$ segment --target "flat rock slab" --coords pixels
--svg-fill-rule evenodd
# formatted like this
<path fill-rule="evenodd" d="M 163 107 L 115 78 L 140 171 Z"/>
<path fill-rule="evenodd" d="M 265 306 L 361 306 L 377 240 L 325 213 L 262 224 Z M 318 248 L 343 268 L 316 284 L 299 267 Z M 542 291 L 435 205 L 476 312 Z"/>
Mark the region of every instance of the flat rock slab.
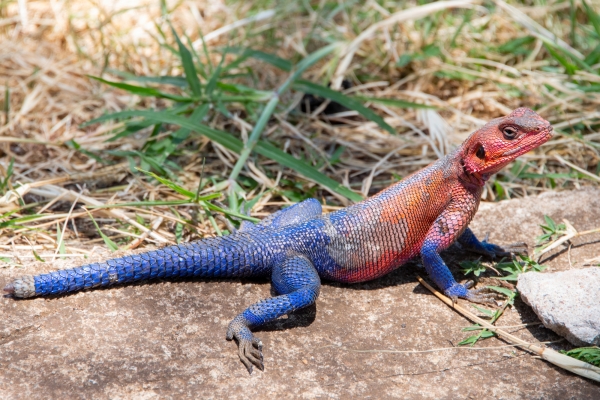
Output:
<path fill-rule="evenodd" d="M 600 267 L 590 267 L 553 273 L 528 272 L 519 276 L 517 288 L 524 302 L 531 306 L 544 325 L 577 346 L 600 346 Z"/>
<path fill-rule="evenodd" d="M 600 385 L 555 367 L 495 338 L 476 344 L 486 350 L 453 347 L 471 334 L 460 330 L 472 324 L 446 306 L 417 283 L 416 275 L 425 275 L 423 268 L 411 263 L 376 281 L 352 285 L 324 283 L 316 306 L 294 313 L 288 318 L 270 324 L 256 334 L 264 343 L 265 371 L 249 375 L 238 359 L 236 345 L 224 339 L 228 322 L 250 304 L 271 295 L 268 281 L 157 281 L 82 292 L 65 296 L 22 300 L 0 297 L 0 399 L 91 398 L 96 399 L 269 398 L 425 398 L 444 399 L 467 398 L 500 398 L 504 399 L 555 398 L 600 399 Z M 490 239 L 499 244 L 525 241 L 532 247 L 545 213 L 558 221 L 565 217 L 579 230 L 600 227 L 600 189 L 588 189 L 571 192 L 547 193 L 540 196 L 483 205 L 471 226 L 480 237 L 490 230 Z M 515 310 L 507 310 L 498 323 L 504 326 L 530 325 L 509 329 L 520 338 L 535 343 L 562 339 L 541 325 L 530 307 L 517 300 Z M 559 248 L 546 263 L 550 272 L 581 267 L 584 261 L 600 254 L 600 235 L 576 238 L 569 252 Z M 18 275 L 40 273 L 81 264 L 81 260 L 68 259 L 51 262 L 48 256 L 46 264 L 23 259 L 23 267 L 0 267 L 0 287 Z M 458 279 L 465 280 L 456 267 L 458 261 L 478 256 L 461 252 L 443 255 Z M 565 348 L 568 344 L 563 341 L 556 348 Z"/>

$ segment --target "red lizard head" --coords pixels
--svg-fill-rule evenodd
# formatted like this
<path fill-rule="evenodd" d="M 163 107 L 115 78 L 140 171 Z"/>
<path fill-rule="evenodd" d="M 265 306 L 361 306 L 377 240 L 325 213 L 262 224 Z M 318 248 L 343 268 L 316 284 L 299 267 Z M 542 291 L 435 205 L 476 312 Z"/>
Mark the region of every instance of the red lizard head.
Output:
<path fill-rule="evenodd" d="M 481 185 L 493 174 L 497 172 L 517 157 L 541 145 L 551 138 L 553 129 L 550 123 L 529 108 L 517 108 L 507 116 L 492 120 L 480 129 L 471 134 L 461 147 L 463 151 L 459 151 L 464 170 L 469 181 L 474 181 Z"/>

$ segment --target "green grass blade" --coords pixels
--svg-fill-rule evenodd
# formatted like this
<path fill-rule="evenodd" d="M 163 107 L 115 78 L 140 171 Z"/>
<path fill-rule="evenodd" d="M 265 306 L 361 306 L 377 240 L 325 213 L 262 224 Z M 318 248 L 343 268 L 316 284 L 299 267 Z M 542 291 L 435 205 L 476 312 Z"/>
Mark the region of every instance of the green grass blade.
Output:
<path fill-rule="evenodd" d="M 293 64 L 289 61 L 279 57 L 273 54 L 251 49 L 247 49 L 242 53 L 242 57 L 250 57 L 265 62 L 278 68 L 284 71 L 289 72 L 293 69 Z"/>
<path fill-rule="evenodd" d="M 84 124 L 84 126 L 94 123 L 103 122 L 107 120 L 141 117 L 145 119 L 156 123 L 161 122 L 180 126 L 201 134 L 231 150 L 239 153 L 243 147 L 243 143 L 238 139 L 226 132 L 213 129 L 201 124 L 195 124 L 186 118 L 167 111 L 143 110 L 131 110 L 108 114 L 97 118 Z"/>
<path fill-rule="evenodd" d="M 25 217 L 20 217 L 0 222 L 0 229 L 9 228 L 13 228 L 22 223 L 33 221 L 43 218 L 49 215 L 50 214 L 32 214 L 34 215 L 23 216 Z M 4 217 L 8 214 L 4 214 L 3 217 Z"/>
<path fill-rule="evenodd" d="M 32 249 L 32 253 L 33 253 L 35 259 L 40 262 L 45 262 L 43 263 L 47 262 L 37 253 L 35 249 Z"/>
<path fill-rule="evenodd" d="M 119 250 L 118 245 L 114 243 L 111 239 L 102 232 L 95 220 L 90 212 L 86 210 L 89 216 L 96 228 L 101 237 L 109 249 L 109 250 L 113 252 Z"/>
<path fill-rule="evenodd" d="M 133 94 L 148 97 L 153 97 L 164 98 L 172 100 L 179 102 L 191 102 L 195 100 L 192 98 L 174 95 L 167 93 L 165 93 L 153 88 L 138 86 L 119 82 L 115 82 L 111 81 L 98 77 L 88 75 L 90 78 L 114 87 L 125 90 Z"/>
<path fill-rule="evenodd" d="M 288 89 L 290 85 L 298 79 L 304 71 L 338 48 L 340 44 L 336 43 L 329 44 L 331 45 L 323 47 L 316 51 L 310 54 L 298 63 L 295 67 L 292 74 L 288 78 L 279 88 L 277 92 L 280 96 Z"/>
<path fill-rule="evenodd" d="M 272 115 L 279 101 L 279 96 L 273 96 L 265 107 L 246 142 L 232 171 L 229 178 L 231 180 L 236 180 L 246 161 L 256 145 L 265 127 Z"/>
<path fill-rule="evenodd" d="M 600 37 L 600 16 L 589 6 L 585 0 L 581 0 L 589 20 L 592 24 L 596 32 Z"/>
<path fill-rule="evenodd" d="M 109 68 L 106 71 L 113 75 L 117 76 L 127 81 L 142 83 L 148 83 L 161 84 L 184 88 L 188 86 L 188 84 L 185 77 L 177 76 L 138 76 L 130 73 Z"/>
<path fill-rule="evenodd" d="M 209 54 L 208 48 L 201 29 L 198 27 L 197 31 L 202 43 L 202 47 L 204 55 L 206 59 L 207 60 L 209 73 L 211 73 L 212 75 L 213 70 L 213 66 L 212 61 Z M 194 52 L 195 50 L 193 44 L 188 37 L 188 43 L 190 47 Z M 198 60 L 200 60 L 198 56 Z"/>
<path fill-rule="evenodd" d="M 535 42 L 535 37 L 529 35 L 527 36 L 521 37 L 514 39 L 510 40 L 507 42 L 497 47 L 497 50 L 502 53 L 507 54 L 517 55 L 522 54 L 529 52 L 528 45 L 529 45 Z"/>
<path fill-rule="evenodd" d="M 596 72 L 583 60 L 578 57 L 566 48 L 559 46 L 555 43 L 541 36 L 539 38 L 541 39 L 545 47 L 548 51 L 558 62 L 564 66 L 568 74 L 571 74 L 577 71 L 578 67 L 580 69 L 584 69 L 591 73 L 595 74 Z M 575 64 L 568 61 L 564 55 L 567 55 Z"/>
<path fill-rule="evenodd" d="M 504 295 L 510 299 L 511 298 L 515 297 L 516 293 L 506 288 L 495 286 L 488 286 L 486 287 Z"/>
<path fill-rule="evenodd" d="M 582 361 L 586 362 L 595 366 L 600 367 L 600 348 L 596 346 L 587 347 L 577 348 L 567 351 L 561 351 L 561 353 Z"/>
<path fill-rule="evenodd" d="M 193 56 L 193 60 L 197 60 L 199 69 L 198 67 L 197 73 L 205 80 L 208 80 L 207 74 L 203 67 L 204 67 L 198 54 L 195 49 L 191 40 L 188 35 L 185 35 L 190 52 Z M 210 59 L 207 54 L 207 63 L 208 61 L 207 67 L 209 71 L 209 74 L 212 73 L 212 68 L 213 68 L 211 59 Z"/>
<path fill-rule="evenodd" d="M 239 68 L 241 64 L 249 58 L 254 58 L 260 61 L 262 61 L 274 66 L 282 71 L 291 72 L 293 68 L 293 64 L 289 61 L 270 53 L 263 52 L 258 50 L 236 47 L 228 47 L 225 52 L 226 53 L 239 54 L 238 58 L 223 68 L 226 71 Z"/>
<path fill-rule="evenodd" d="M 202 89 L 193 60 L 191 52 L 187 48 L 183 43 L 173 28 L 171 28 L 173 36 L 174 36 L 177 42 L 179 50 L 179 54 L 181 59 L 183 68 L 186 76 L 185 76 L 191 90 L 194 96 L 200 97 L 202 93 Z"/>
<path fill-rule="evenodd" d="M 106 142 L 112 142 L 120 139 L 134 134 L 140 131 L 153 125 L 158 125 L 151 121 L 127 121 L 123 130 L 107 139 Z"/>
<path fill-rule="evenodd" d="M 214 89 L 216 88 L 218 80 L 221 74 L 223 65 L 225 59 L 225 55 L 223 55 L 217 67 L 213 72 L 206 86 L 206 96 L 210 98 L 211 95 Z"/>
<path fill-rule="evenodd" d="M 388 124 L 384 120 L 384 119 L 373 111 L 363 105 L 360 101 L 355 98 L 348 96 L 324 86 L 311 82 L 303 80 L 299 80 L 294 83 L 294 88 L 300 91 L 322 97 L 336 102 L 352 110 L 356 111 L 367 119 L 376 123 L 383 129 L 392 134 L 396 134 L 395 130 Z"/>
<path fill-rule="evenodd" d="M 175 191 L 187 197 L 191 200 L 191 199 L 195 198 L 195 193 L 191 192 L 171 181 L 167 179 L 161 177 L 151 172 L 144 170 L 140 168 L 135 169 L 157 180 L 161 183 L 165 185 Z"/>
<path fill-rule="evenodd" d="M 544 46 L 550 55 L 560 64 L 564 67 L 567 74 L 572 76 L 578 69 L 576 65 L 568 61 L 566 57 L 565 57 L 552 47 L 552 46 L 545 43 Z"/>
<path fill-rule="evenodd" d="M 369 96 L 357 95 L 353 97 L 361 100 L 365 102 L 369 102 L 378 103 L 386 105 L 400 108 L 421 109 L 438 109 L 438 107 L 429 105 L 412 102 L 404 100 L 396 99 L 378 98 Z"/>
<path fill-rule="evenodd" d="M 178 146 L 188 138 L 191 131 L 185 128 L 181 128 L 174 132 L 169 138 L 171 142 L 170 150 L 169 154 L 171 154 L 175 149 Z M 204 104 L 195 108 L 189 118 L 193 123 L 199 123 L 203 120 L 210 108 L 210 104 Z M 168 154 L 165 155 L 168 156 Z"/>
<path fill-rule="evenodd" d="M 586 57 L 584 61 L 586 64 L 591 66 L 596 64 L 600 59 L 600 44 L 598 44 Z"/>

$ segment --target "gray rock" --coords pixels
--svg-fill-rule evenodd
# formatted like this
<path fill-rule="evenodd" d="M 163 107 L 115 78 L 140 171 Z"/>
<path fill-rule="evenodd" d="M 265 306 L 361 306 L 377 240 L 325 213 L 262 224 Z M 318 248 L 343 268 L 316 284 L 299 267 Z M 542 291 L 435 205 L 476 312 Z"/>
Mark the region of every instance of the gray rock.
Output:
<path fill-rule="evenodd" d="M 600 345 L 600 268 L 592 267 L 583 269 L 575 269 L 561 272 L 549 273 L 528 272 L 519 276 L 517 288 L 525 303 L 531 306 L 545 326 L 563 337 L 576 346 Z"/>

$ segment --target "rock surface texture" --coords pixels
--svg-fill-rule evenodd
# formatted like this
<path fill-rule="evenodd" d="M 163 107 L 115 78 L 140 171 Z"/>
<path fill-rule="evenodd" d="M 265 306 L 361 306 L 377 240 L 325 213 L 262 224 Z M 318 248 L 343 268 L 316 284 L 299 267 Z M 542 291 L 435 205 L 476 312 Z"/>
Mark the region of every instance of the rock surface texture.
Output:
<path fill-rule="evenodd" d="M 184 399 L 207 398 L 250 399 L 290 398 L 439 399 L 473 398 L 530 399 L 600 399 L 600 385 L 566 372 L 494 338 L 475 344 L 486 349 L 456 348 L 456 344 L 473 333 L 460 330 L 472 324 L 450 309 L 417 283 L 416 276 L 427 274 L 414 262 L 372 282 L 351 285 L 324 283 L 316 306 L 297 312 L 255 333 L 264 344 L 266 371 L 249 375 L 240 363 L 235 344 L 224 340 L 228 322 L 248 305 L 271 294 L 268 281 L 209 281 L 199 280 L 159 281 L 81 292 L 66 296 L 20 300 L 0 297 L 0 399 Z M 482 205 L 471 226 L 481 238 L 489 231 L 491 241 L 500 245 L 522 240 L 533 246 L 545 213 L 558 222 L 566 217 L 579 231 L 600 227 L 600 189 L 591 188 Z M 497 324 L 505 326 L 527 326 L 509 329 L 514 335 L 533 343 L 560 340 L 559 336 L 542 326 L 530 307 L 517 299 L 514 309 L 507 310 Z M 0 288 L 14 277 L 65 268 L 114 256 L 105 252 L 85 260 L 52 258 L 52 249 L 46 263 L 34 262 L 31 252 L 18 253 L 20 266 L 0 264 Z M 600 255 L 600 234 L 575 238 L 569 253 L 565 248 L 554 251 L 544 262 L 549 273 L 558 271 L 581 267 L 586 260 Z M 458 249 L 442 254 L 457 279 L 464 281 L 457 262 L 480 257 Z M 477 285 L 498 284 L 487 272 Z M 569 345 L 564 341 L 556 344 L 559 349 Z"/>
<path fill-rule="evenodd" d="M 591 345 L 600 346 L 600 268 L 596 267 L 587 268 L 553 273 L 545 273 L 531 272 L 520 275 L 517 287 L 522 299 L 531 306 L 545 326 L 568 340 L 576 346 L 587 346 Z"/>

